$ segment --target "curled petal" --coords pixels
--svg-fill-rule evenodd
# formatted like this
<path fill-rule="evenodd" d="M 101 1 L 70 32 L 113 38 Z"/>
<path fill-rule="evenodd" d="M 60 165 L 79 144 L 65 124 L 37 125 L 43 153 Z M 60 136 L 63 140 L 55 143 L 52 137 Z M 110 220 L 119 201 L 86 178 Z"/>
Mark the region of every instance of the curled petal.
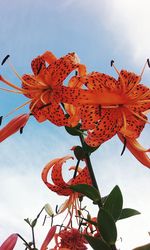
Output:
<path fill-rule="evenodd" d="M 53 238 L 55 234 L 57 227 L 56 226 L 52 226 L 49 231 L 40 249 L 41 250 L 47 250 L 47 247 L 50 242 Z"/>
<path fill-rule="evenodd" d="M 126 146 L 130 151 L 137 159 L 139 161 L 145 166 L 149 168 L 150 168 L 150 159 L 147 153 L 148 152 L 150 152 L 150 149 L 147 150 L 142 147 L 137 141 L 138 140 L 126 138 Z M 118 133 L 118 136 L 121 141 L 124 142 L 124 138 L 122 134 Z"/>
<path fill-rule="evenodd" d="M 0 250 L 13 250 L 16 244 L 18 237 L 18 235 L 16 234 L 11 234 L 3 243 L 0 247 Z"/>
<path fill-rule="evenodd" d="M 29 114 L 23 114 L 19 115 L 10 121 L 5 127 L 0 130 L 0 142 L 1 142 L 7 138 L 8 137 L 12 135 L 21 129 L 25 126 L 29 118 Z"/>
<path fill-rule="evenodd" d="M 63 163 L 64 162 L 68 159 L 72 158 L 72 156 L 65 156 L 67 157 L 59 158 L 55 159 L 48 163 L 44 168 L 42 172 L 42 179 L 44 183 L 45 183 L 48 188 L 54 192 L 55 192 L 60 195 L 64 195 L 67 196 L 71 194 L 73 192 L 69 189 L 68 188 L 68 184 L 66 183 L 63 181 L 61 173 L 61 170 L 57 170 L 56 173 L 56 177 L 59 176 L 59 183 L 60 183 L 64 182 L 64 185 L 63 186 L 59 185 L 58 185 L 55 183 L 53 184 L 49 183 L 47 179 L 48 179 L 48 174 L 51 169 L 56 165 L 54 164 L 57 164 L 61 162 Z M 53 172 L 53 181 L 55 182 L 55 172 Z M 64 188 L 65 187 L 67 188 Z"/>

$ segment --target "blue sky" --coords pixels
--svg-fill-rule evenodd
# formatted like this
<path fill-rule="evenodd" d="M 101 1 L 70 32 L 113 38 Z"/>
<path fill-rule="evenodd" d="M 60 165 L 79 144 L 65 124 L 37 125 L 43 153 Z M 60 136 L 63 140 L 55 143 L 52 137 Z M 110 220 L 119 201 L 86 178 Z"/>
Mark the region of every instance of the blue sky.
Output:
<path fill-rule="evenodd" d="M 106 73 L 118 77 L 110 65 L 110 60 L 114 59 L 115 63 L 119 70 L 123 68 L 139 74 L 147 58 L 150 57 L 150 42 L 149 11 L 150 5 L 149 0 L 114 0 L 110 1 L 92 0 L 35 0 L 12 0 L 0 1 L 1 14 L 0 17 L 0 61 L 9 53 L 11 56 L 11 61 L 20 75 L 31 72 L 30 64 L 32 59 L 47 50 L 51 51 L 58 57 L 74 51 L 79 55 L 82 63 L 86 64 L 89 72 L 94 70 Z M 70 153 L 70 148 L 74 145 L 80 144 L 77 139 L 66 134 L 64 128 L 59 128 L 47 122 L 41 124 L 37 123 L 35 119 L 31 118 L 26 127 L 22 136 L 16 134 L 5 141 L 0 145 L 1 149 L 0 162 L 0 197 L 1 201 L 0 208 L 0 242 L 10 233 L 17 232 L 28 238 L 30 235 L 28 228 L 23 219 L 27 217 L 34 217 L 45 203 L 60 202 L 59 197 L 49 191 L 42 182 L 40 176 L 42 169 L 47 162 L 54 158 L 61 157 Z M 148 230 L 150 231 L 149 215 L 150 207 L 149 199 L 150 193 L 149 170 L 143 166 L 126 150 L 121 158 L 122 143 L 115 137 L 106 143 L 93 155 L 92 160 L 94 168 L 102 194 L 106 195 L 116 184 L 119 185 L 124 195 L 124 207 L 131 207 L 141 211 L 141 215 L 119 222 L 118 225 L 118 244 L 121 250 L 129 250 L 138 245 L 149 242 Z M 25 98 L 12 94 L 0 92 L 0 106 L 1 114 L 4 115 L 24 102 Z M 0 70 L 3 75 L 12 81 L 20 83 L 6 63 Z M 145 147 L 149 147 L 149 135 L 150 129 L 148 124 L 139 139 Z M 146 68 L 143 78 L 143 82 L 150 87 L 150 70 Z M 40 244 L 45 232 L 41 228 L 41 236 L 38 240 Z M 5 125 L 13 116 L 3 121 Z M 19 242 L 16 248 L 18 250 L 22 249 Z M 22 113 L 29 108 L 25 108 L 19 112 Z M 121 236 L 122 242 L 119 239 Z"/>

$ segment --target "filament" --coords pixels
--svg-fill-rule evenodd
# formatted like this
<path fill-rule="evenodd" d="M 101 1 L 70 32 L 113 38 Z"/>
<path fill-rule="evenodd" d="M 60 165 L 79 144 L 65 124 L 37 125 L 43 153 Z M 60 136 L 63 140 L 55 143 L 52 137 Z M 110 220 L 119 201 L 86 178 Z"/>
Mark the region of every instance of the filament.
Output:
<path fill-rule="evenodd" d="M 126 88 L 125 83 L 125 82 L 123 78 L 117 68 L 115 67 L 113 59 L 111 62 L 111 66 L 112 66 L 119 76 L 121 80 L 122 84 L 121 87 L 122 85 L 123 92 L 125 92 L 125 88 L 126 90 L 125 86 Z"/>
<path fill-rule="evenodd" d="M 28 100 L 28 101 L 24 103 L 20 106 L 11 111 L 6 115 L 3 117 L 6 118 L 7 117 L 16 111 L 27 105 L 29 102 L 30 104 L 32 100 Z"/>
<path fill-rule="evenodd" d="M 146 123 L 150 124 L 150 122 L 144 118 L 143 117 L 132 110 L 129 110 L 129 111 L 141 120 L 145 122 Z"/>

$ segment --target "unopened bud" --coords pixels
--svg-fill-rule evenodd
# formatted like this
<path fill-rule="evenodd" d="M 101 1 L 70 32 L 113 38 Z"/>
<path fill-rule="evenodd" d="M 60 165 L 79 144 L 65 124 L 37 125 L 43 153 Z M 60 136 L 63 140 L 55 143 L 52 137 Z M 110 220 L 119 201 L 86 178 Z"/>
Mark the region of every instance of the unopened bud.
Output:
<path fill-rule="evenodd" d="M 54 213 L 51 206 L 49 206 L 51 205 L 47 203 L 44 207 L 45 210 L 49 216 L 53 216 L 54 214 Z"/>

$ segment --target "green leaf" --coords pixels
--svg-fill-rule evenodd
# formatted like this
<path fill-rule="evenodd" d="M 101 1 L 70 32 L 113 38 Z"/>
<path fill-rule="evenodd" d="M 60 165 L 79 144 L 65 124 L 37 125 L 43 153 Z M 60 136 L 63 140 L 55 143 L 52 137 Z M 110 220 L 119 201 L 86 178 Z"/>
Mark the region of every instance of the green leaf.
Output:
<path fill-rule="evenodd" d="M 98 214 L 97 223 L 98 221 L 98 227 L 101 234 L 101 235 L 106 242 L 112 245 L 115 244 L 117 237 L 117 231 L 114 219 L 113 218 L 105 209 L 101 208 Z"/>
<path fill-rule="evenodd" d="M 93 237 L 92 237 L 88 235 L 84 235 L 84 236 L 88 242 L 94 250 L 111 250 L 111 249 L 105 242 L 100 239 Z"/>
<path fill-rule="evenodd" d="M 37 223 L 37 219 L 34 219 L 31 224 L 32 228 L 35 227 L 36 223 Z"/>
<path fill-rule="evenodd" d="M 122 211 L 120 215 L 119 220 L 122 219 L 123 219 L 133 216 L 138 215 L 141 213 L 139 211 L 129 208 L 126 208 L 122 209 Z"/>
<path fill-rule="evenodd" d="M 116 222 L 117 220 L 120 216 L 122 209 L 123 203 L 123 199 L 121 191 L 119 187 L 117 186 L 115 186 L 109 195 L 108 195 L 104 204 L 104 209 L 108 211 L 111 215 Z"/>
<path fill-rule="evenodd" d="M 83 194 L 89 198 L 93 201 L 95 202 L 93 203 L 98 203 L 100 201 L 100 197 L 99 193 L 95 187 L 85 184 L 80 184 L 76 185 L 73 186 L 72 184 L 70 187 L 73 191 L 78 192 Z"/>

